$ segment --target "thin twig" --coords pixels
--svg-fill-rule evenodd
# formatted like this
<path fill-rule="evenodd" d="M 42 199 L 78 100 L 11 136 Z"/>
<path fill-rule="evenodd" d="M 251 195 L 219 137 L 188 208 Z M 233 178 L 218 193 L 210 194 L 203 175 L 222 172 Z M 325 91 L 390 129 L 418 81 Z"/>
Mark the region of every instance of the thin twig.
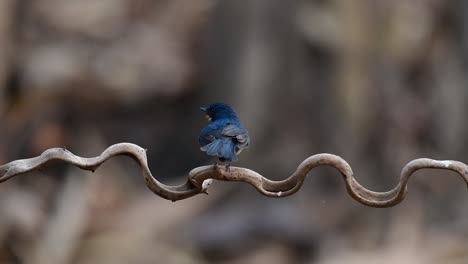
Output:
<path fill-rule="evenodd" d="M 178 186 L 170 186 L 161 183 L 152 175 L 147 163 L 146 150 L 134 144 L 128 143 L 119 143 L 109 147 L 99 156 L 92 158 L 85 158 L 77 156 L 64 148 L 53 148 L 47 150 L 37 157 L 13 161 L 4 165 L 0 166 L 0 182 L 3 182 L 15 176 L 39 169 L 45 164 L 53 160 L 60 160 L 74 165 L 82 169 L 93 171 L 111 157 L 119 155 L 130 156 L 140 165 L 145 181 L 149 189 L 161 197 L 173 201 L 185 199 L 201 193 L 205 193 L 213 179 L 224 181 L 235 181 L 248 183 L 254 187 L 262 194 L 269 197 L 284 197 L 293 194 L 299 190 L 309 172 L 314 168 L 320 166 L 332 166 L 342 174 L 348 192 L 353 199 L 365 205 L 373 207 L 390 207 L 399 204 L 404 198 L 407 192 L 408 180 L 413 173 L 423 168 L 450 170 L 459 174 L 468 186 L 468 166 L 462 162 L 449 160 L 442 161 L 423 158 L 414 160 L 405 165 L 401 173 L 399 182 L 396 187 L 387 192 L 375 192 L 367 189 L 358 183 L 354 177 L 352 170 L 348 163 L 340 157 L 332 154 L 316 154 L 303 161 L 292 175 L 285 180 L 273 181 L 266 178 L 254 171 L 245 168 L 231 167 L 227 171 L 223 167 L 207 166 L 198 167 L 190 171 L 187 181 L 183 184 Z"/>

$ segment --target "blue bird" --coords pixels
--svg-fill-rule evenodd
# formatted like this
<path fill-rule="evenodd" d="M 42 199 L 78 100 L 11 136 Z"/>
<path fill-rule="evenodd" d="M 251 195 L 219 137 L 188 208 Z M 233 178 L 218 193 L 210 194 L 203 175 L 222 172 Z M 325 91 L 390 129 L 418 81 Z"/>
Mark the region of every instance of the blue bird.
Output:
<path fill-rule="evenodd" d="M 219 161 L 229 163 L 238 160 L 237 155 L 245 148 L 249 146 L 250 140 L 247 130 L 241 124 L 234 110 L 228 105 L 224 103 L 213 103 L 206 107 L 201 107 L 200 109 L 205 112 L 206 116 L 210 122 L 207 126 L 202 129 L 199 136 L 200 149 L 209 155 L 218 157 Z"/>

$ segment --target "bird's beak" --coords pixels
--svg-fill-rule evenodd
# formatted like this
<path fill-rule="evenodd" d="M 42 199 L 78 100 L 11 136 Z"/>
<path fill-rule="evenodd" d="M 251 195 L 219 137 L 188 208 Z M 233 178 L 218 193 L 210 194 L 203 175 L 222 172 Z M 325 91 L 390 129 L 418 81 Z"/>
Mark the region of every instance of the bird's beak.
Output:
<path fill-rule="evenodd" d="M 200 107 L 200 111 L 201 110 L 206 113 L 206 112 L 208 108 L 209 107 Z M 205 116 L 207 119 L 207 120 L 211 122 L 212 120 L 212 118 L 207 114 L 205 114 Z"/>

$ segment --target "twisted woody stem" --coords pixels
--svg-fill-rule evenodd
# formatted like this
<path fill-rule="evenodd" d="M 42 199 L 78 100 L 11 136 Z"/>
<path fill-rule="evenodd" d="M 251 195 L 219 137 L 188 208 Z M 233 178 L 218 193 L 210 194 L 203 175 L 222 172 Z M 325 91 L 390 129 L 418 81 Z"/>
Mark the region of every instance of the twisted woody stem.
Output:
<path fill-rule="evenodd" d="M 86 170 L 94 171 L 104 162 L 114 156 L 125 155 L 134 159 L 140 165 L 146 184 L 151 191 L 163 198 L 174 201 L 188 198 L 201 193 L 205 193 L 213 179 L 224 181 L 235 181 L 248 183 L 257 189 L 261 194 L 271 197 L 283 197 L 291 195 L 299 190 L 309 172 L 317 166 L 332 166 L 340 172 L 344 180 L 348 192 L 353 199 L 365 205 L 373 207 L 390 207 L 398 204 L 405 198 L 409 178 L 416 171 L 422 169 L 437 169 L 450 170 L 459 174 L 468 186 L 468 166 L 462 162 L 447 160 L 441 161 L 424 158 L 412 160 L 402 170 L 398 184 L 392 190 L 385 192 L 375 192 L 367 189 L 358 183 L 354 177 L 352 170 L 348 163 L 340 157 L 332 154 L 316 154 L 304 160 L 290 177 L 280 181 L 274 181 L 264 177 L 256 172 L 245 168 L 232 167 L 228 170 L 213 166 L 201 166 L 190 171 L 187 181 L 183 184 L 178 186 L 165 185 L 154 178 L 147 164 L 146 150 L 134 144 L 128 143 L 119 143 L 109 147 L 97 157 L 85 158 L 77 156 L 64 148 L 56 148 L 48 149 L 39 156 L 32 158 L 13 161 L 4 165 L 0 166 L 0 182 L 4 182 L 15 176 L 39 169 L 48 162 L 55 160 L 60 160 Z"/>

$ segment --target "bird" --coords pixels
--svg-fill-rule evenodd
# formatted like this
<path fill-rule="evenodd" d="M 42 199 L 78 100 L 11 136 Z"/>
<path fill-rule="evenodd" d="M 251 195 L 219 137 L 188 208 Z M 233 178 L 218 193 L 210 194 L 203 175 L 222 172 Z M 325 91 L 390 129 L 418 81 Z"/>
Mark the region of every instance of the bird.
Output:
<path fill-rule="evenodd" d="M 200 149 L 208 155 L 217 157 L 220 162 L 227 163 L 226 169 L 229 170 L 230 163 L 238 160 L 239 153 L 250 145 L 250 138 L 248 132 L 241 123 L 236 113 L 232 107 L 225 103 L 213 103 L 205 107 L 200 107 L 210 123 L 200 131 L 198 141 L 199 139 Z M 216 162 L 214 166 L 218 166 Z"/>

